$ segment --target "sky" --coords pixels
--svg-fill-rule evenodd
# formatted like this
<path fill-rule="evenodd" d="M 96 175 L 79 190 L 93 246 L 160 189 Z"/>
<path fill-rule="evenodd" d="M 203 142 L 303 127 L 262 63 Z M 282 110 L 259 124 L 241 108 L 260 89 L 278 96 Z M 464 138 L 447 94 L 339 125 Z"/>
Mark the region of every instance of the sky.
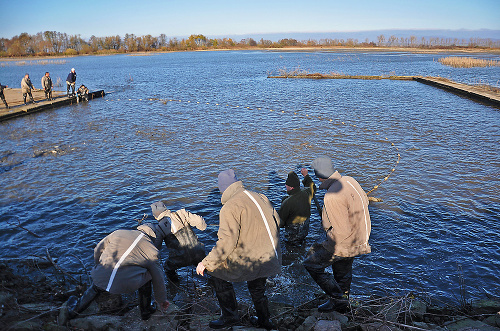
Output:
<path fill-rule="evenodd" d="M 154 36 L 165 34 L 168 38 L 177 37 L 186 37 L 192 34 L 202 34 L 208 37 L 217 37 L 273 33 L 290 33 L 293 39 L 293 32 L 331 32 L 364 31 L 395 29 L 443 29 L 456 30 L 461 29 L 474 30 L 485 29 L 500 30 L 500 0 L 302 0 L 212 0 L 208 1 L 196 0 L 103 0 L 65 1 L 43 0 L 0 0 L 0 37 L 11 38 L 24 32 L 31 34 L 50 30 L 88 38 L 93 35 L 100 37 L 130 33 L 140 36 L 150 34 Z"/>

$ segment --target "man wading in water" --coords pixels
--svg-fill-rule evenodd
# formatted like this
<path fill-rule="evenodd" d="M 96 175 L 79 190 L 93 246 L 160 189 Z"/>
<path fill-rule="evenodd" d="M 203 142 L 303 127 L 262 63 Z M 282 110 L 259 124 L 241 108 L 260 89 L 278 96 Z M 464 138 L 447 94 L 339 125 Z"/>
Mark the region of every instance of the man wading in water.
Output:
<path fill-rule="evenodd" d="M 315 243 L 310 249 L 303 264 L 306 269 L 315 281 L 330 298 L 327 302 L 318 307 L 318 311 L 326 312 L 335 310 L 342 313 L 347 310 L 349 302 L 348 300 L 352 278 L 352 265 L 355 256 L 370 253 L 371 249 L 368 243 L 371 229 L 371 223 L 368 208 L 368 197 L 356 180 L 348 176 L 341 176 L 333 167 L 331 160 L 326 157 L 318 157 L 313 161 L 312 166 L 321 184 L 318 189 L 326 189 L 322 214 L 322 224 L 328 238 L 322 243 Z M 332 267 L 333 275 L 324 271 L 328 265 Z"/>

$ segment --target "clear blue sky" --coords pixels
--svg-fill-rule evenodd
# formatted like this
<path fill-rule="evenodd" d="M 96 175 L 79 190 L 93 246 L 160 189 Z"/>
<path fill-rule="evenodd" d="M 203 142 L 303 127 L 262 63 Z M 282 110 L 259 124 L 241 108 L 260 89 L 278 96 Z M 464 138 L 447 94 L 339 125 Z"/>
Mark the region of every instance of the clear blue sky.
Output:
<path fill-rule="evenodd" d="M 163 33 L 170 37 L 184 37 L 193 34 L 203 34 L 210 37 L 236 35 L 289 32 L 327 32 L 396 29 L 467 29 L 471 30 L 484 29 L 500 30 L 500 0 L 304 0 L 300 1 L 290 0 L 213 0 L 209 1 L 193 0 L 138 0 L 134 1 L 102 0 L 64 1 L 42 0 L 0 0 L 0 37 L 10 38 L 23 32 L 31 34 L 48 30 L 73 34 L 79 34 L 83 37 L 119 35 L 123 36 L 127 33 L 142 35 L 150 34 L 156 36 Z"/>

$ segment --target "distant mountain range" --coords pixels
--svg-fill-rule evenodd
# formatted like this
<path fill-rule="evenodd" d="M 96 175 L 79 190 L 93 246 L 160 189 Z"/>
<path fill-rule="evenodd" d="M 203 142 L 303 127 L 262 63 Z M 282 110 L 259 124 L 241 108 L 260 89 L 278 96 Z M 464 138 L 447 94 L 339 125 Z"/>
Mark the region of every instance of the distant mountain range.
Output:
<path fill-rule="evenodd" d="M 236 41 L 248 38 L 252 38 L 258 42 L 261 38 L 266 40 L 277 41 L 281 39 L 295 39 L 299 41 L 311 39 L 315 40 L 326 39 L 358 39 L 358 42 L 363 42 L 367 39 L 376 43 L 378 36 L 383 35 L 386 39 L 393 35 L 399 38 L 406 38 L 414 36 L 420 39 L 424 36 L 426 39 L 433 38 L 452 38 L 465 39 L 476 38 L 496 40 L 500 40 L 500 30 L 483 29 L 477 30 L 468 30 L 464 29 L 456 30 L 447 30 L 443 29 L 429 30 L 408 30 L 393 29 L 389 30 L 355 31 L 310 32 L 297 32 L 263 33 L 222 36 L 206 36 L 212 38 L 231 38 Z"/>

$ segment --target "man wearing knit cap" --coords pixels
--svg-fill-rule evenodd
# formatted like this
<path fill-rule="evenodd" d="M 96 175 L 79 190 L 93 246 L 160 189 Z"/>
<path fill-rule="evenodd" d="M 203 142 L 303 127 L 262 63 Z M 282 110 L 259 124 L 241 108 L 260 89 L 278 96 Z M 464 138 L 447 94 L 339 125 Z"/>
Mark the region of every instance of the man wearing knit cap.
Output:
<path fill-rule="evenodd" d="M 171 233 L 167 235 L 164 239 L 165 244 L 169 250 L 168 257 L 164 265 L 165 272 L 169 280 L 173 282 L 179 282 L 180 280 L 176 270 L 183 267 L 190 266 L 195 266 L 206 256 L 205 251 L 204 244 L 199 241 L 191 227 L 195 227 L 204 232 L 207 226 L 205 220 L 200 216 L 183 209 L 174 212 L 169 210 L 161 200 L 151 205 L 153 215 L 160 223 L 164 219 L 168 219 L 171 226 Z"/>
<path fill-rule="evenodd" d="M 218 186 L 222 195 L 221 200 L 223 206 L 220 211 L 219 220 L 218 240 L 212 250 L 198 265 L 196 270 L 199 275 L 203 275 L 206 270 L 210 276 L 209 280 L 214 290 L 222 312 L 220 318 L 209 323 L 209 327 L 217 329 L 225 328 L 239 323 L 238 306 L 232 282 L 246 281 L 256 312 L 257 317 L 251 317 L 251 322 L 258 326 L 269 330 L 275 328 L 270 316 L 267 297 L 265 295 L 267 277 L 273 276 L 279 273 L 281 268 L 281 255 L 279 239 L 279 228 L 280 220 L 278 215 L 269 201 L 265 196 L 245 189 L 241 181 L 237 179 L 234 170 L 230 169 L 220 173 L 218 177 Z"/>
<path fill-rule="evenodd" d="M 93 300 L 97 298 L 101 293 L 121 294 L 132 293 L 138 290 L 139 308 L 142 320 L 148 320 L 158 307 L 161 311 L 166 311 L 169 305 L 165 283 L 165 278 L 160 262 L 160 250 L 163 242 L 167 235 L 171 233 L 171 224 L 165 217 L 158 224 L 146 223 L 138 226 L 136 230 L 127 230 L 121 229 L 113 232 L 100 241 L 94 249 L 94 259 L 95 265 L 91 271 L 92 283 L 83 295 L 79 298 L 71 296 L 61 309 L 58 320 L 58 325 L 66 325 L 69 320 L 76 317 L 90 306 Z M 151 301 L 153 288 L 156 301 L 152 306 Z"/>
<path fill-rule="evenodd" d="M 368 242 L 371 229 L 371 223 L 368 208 L 368 197 L 356 180 L 348 176 L 342 176 L 335 170 L 331 161 L 328 157 L 318 157 L 313 161 L 312 166 L 321 184 L 318 188 L 327 190 L 324 199 L 324 205 L 322 213 L 322 224 L 327 236 L 326 240 L 321 243 L 315 243 L 310 249 L 303 264 L 306 269 L 316 282 L 329 297 L 328 301 L 317 308 L 321 312 L 335 311 L 344 312 L 348 309 L 350 287 L 352 279 L 352 264 L 355 256 L 372 252 Z M 332 267 L 333 275 L 324 271 L 328 266 Z"/>
<path fill-rule="evenodd" d="M 283 197 L 280 209 L 278 211 L 281 221 L 281 227 L 285 227 L 285 236 L 287 244 L 293 246 L 300 246 L 304 241 L 308 233 L 310 220 L 311 206 L 311 202 L 315 189 L 314 184 L 306 169 L 302 167 L 301 172 L 304 177 L 303 182 L 305 189 L 300 189 L 300 181 L 298 175 L 293 171 L 289 173 L 285 185 L 288 196 Z"/>

